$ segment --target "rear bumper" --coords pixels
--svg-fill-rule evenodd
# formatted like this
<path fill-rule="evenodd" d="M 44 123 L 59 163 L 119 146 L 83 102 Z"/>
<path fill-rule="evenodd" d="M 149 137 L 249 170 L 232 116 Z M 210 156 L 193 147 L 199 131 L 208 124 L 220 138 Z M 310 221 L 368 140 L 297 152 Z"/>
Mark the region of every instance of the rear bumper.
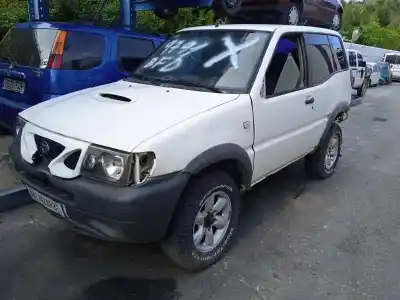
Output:
<path fill-rule="evenodd" d="M 153 180 L 139 187 L 118 187 L 86 178 L 80 177 L 70 180 L 60 179 L 37 169 L 23 160 L 20 154 L 19 141 L 15 141 L 10 148 L 10 153 L 21 180 L 26 185 L 55 201 L 64 204 L 68 217 L 62 220 L 68 221 L 75 229 L 87 235 L 106 240 L 137 242 L 136 243 L 158 241 L 165 236 L 180 196 L 188 180 L 188 175 L 181 172 L 167 175 Z"/>

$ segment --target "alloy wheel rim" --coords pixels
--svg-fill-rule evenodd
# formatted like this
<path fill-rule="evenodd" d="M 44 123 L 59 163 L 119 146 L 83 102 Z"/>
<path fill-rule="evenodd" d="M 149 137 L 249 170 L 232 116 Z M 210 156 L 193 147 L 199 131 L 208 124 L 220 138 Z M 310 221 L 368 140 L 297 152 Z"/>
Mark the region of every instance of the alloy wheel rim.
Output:
<path fill-rule="evenodd" d="M 333 135 L 329 141 L 328 146 L 325 157 L 325 161 L 324 165 L 326 170 L 330 173 L 334 168 L 335 164 L 338 158 L 339 153 L 340 141 L 340 137 L 338 133 L 334 135 Z"/>
<path fill-rule="evenodd" d="M 296 6 L 292 6 L 289 11 L 288 18 L 288 24 L 291 25 L 297 25 L 299 21 L 299 12 Z"/>
<path fill-rule="evenodd" d="M 228 8 L 232 8 L 236 7 L 239 3 L 240 0 L 225 0 L 226 5 Z"/>
<path fill-rule="evenodd" d="M 231 221 L 232 207 L 231 201 L 228 195 L 220 190 L 211 194 L 204 202 L 197 212 L 193 227 L 193 242 L 196 249 L 201 252 L 207 252 L 211 251 L 220 244 L 220 243 L 225 236 L 229 227 Z"/>
<path fill-rule="evenodd" d="M 340 18 L 338 14 L 335 14 L 333 17 L 332 24 L 332 28 L 334 29 L 338 29 L 340 26 Z"/>

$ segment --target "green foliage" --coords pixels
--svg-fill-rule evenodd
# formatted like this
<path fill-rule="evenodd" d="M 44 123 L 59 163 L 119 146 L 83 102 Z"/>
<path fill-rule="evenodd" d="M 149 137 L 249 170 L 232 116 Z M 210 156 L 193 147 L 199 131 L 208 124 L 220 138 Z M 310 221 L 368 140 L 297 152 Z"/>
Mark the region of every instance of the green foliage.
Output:
<path fill-rule="evenodd" d="M 352 3 L 352 1 L 346 2 L 342 22 L 342 35 L 350 39 L 352 30 L 359 27 L 362 33 L 357 43 L 386 48 L 396 50 L 400 50 L 400 0 L 364 0 L 364 3 Z M 168 34 L 185 27 L 201 25 L 212 24 L 214 19 L 213 13 L 207 9 L 180 9 L 178 15 L 171 20 L 167 21 L 158 18 L 151 12 L 141 12 L 137 15 L 140 28 L 147 31 Z M 49 0 L 51 8 L 50 14 L 52 20 L 62 21 L 83 20 L 92 20 L 98 10 L 99 0 Z M 0 0 L 0 38 L 12 26 L 18 22 L 28 20 L 27 4 L 26 1 L 16 0 Z M 99 23 L 112 24 L 119 22 L 119 6 L 120 0 L 108 0 L 102 13 L 97 16 Z"/>

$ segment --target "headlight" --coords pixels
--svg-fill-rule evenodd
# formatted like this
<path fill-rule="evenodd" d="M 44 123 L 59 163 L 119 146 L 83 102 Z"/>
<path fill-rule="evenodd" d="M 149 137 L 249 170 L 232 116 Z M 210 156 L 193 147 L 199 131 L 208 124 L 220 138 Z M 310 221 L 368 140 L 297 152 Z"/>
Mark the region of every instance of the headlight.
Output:
<path fill-rule="evenodd" d="M 155 156 L 153 152 L 135 154 L 118 151 L 94 145 L 90 145 L 84 159 L 82 167 L 82 174 L 86 176 L 104 180 L 122 185 L 128 185 L 132 183 L 139 184 L 147 180 L 151 175 L 155 166 Z"/>
<path fill-rule="evenodd" d="M 20 135 L 27 121 L 17 115 L 16 121 L 14 126 L 14 130 L 13 135 L 14 133 L 14 138 L 16 138 L 20 137 Z"/>
<path fill-rule="evenodd" d="M 94 145 L 90 145 L 83 161 L 82 170 L 83 175 L 96 178 L 123 185 L 131 184 L 133 162 L 131 153 L 122 152 Z"/>

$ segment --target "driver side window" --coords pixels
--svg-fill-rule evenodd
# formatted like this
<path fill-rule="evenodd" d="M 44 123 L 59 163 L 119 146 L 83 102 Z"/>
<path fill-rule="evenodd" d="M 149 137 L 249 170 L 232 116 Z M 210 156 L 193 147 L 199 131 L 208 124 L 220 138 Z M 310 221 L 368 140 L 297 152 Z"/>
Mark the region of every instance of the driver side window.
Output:
<path fill-rule="evenodd" d="M 298 33 L 290 33 L 282 36 L 277 44 L 266 73 L 264 81 L 264 87 L 263 96 L 268 98 L 268 97 L 280 95 L 296 91 L 305 87 L 304 76 L 303 52 L 301 50 L 301 39 L 302 35 Z"/>

